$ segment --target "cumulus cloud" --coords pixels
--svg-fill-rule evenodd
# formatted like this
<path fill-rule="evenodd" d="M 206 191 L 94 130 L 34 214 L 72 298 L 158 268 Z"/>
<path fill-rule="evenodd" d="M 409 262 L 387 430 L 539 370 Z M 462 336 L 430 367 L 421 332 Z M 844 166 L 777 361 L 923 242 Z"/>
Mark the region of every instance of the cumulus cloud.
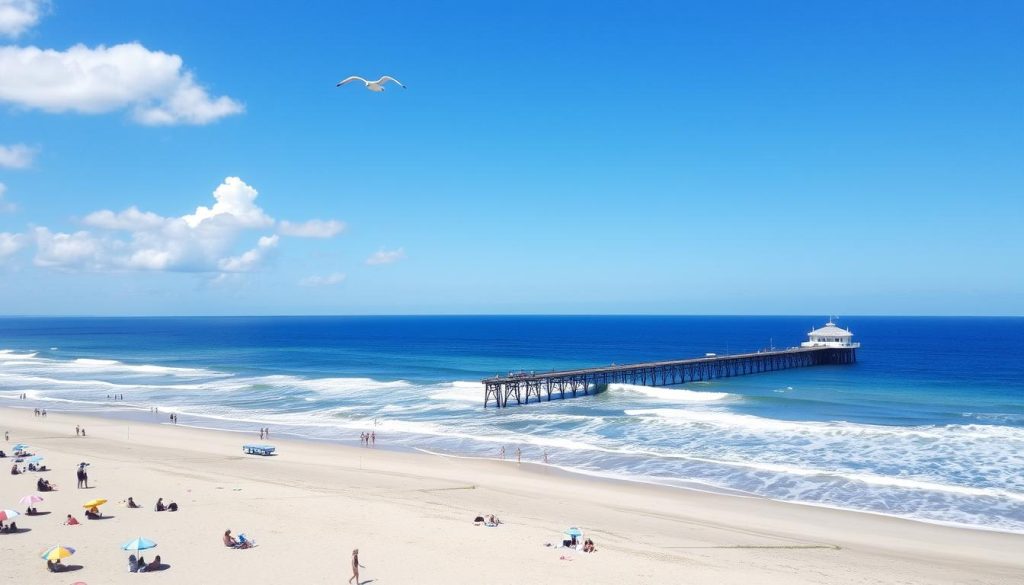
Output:
<path fill-rule="evenodd" d="M 92 48 L 79 44 L 63 51 L 33 47 L 0 46 L 0 100 L 22 107 L 52 112 L 104 113 L 129 108 L 134 120 L 145 125 L 205 124 L 245 111 L 241 103 L 227 96 L 213 97 L 196 81 L 193 73 L 185 68 L 181 56 L 157 51 L 152 51 L 138 43 L 127 43 L 108 47 L 102 45 Z"/>
<path fill-rule="evenodd" d="M 0 232 L 0 261 L 12 255 L 23 247 L 25 240 L 24 235 L 5 232 Z"/>
<path fill-rule="evenodd" d="M 319 287 L 336 285 L 344 281 L 346 277 L 346 275 L 342 273 L 334 273 L 327 275 L 317 275 L 304 278 L 299 281 L 299 286 L 310 287 Z"/>
<path fill-rule="evenodd" d="M 407 257 L 404 250 L 402 247 L 392 250 L 387 250 L 383 249 L 379 250 L 366 259 L 366 264 L 371 265 L 378 265 L 395 263 Z"/>
<path fill-rule="evenodd" d="M 37 24 L 50 3 L 46 0 L 0 0 L 0 36 L 17 37 Z"/>
<path fill-rule="evenodd" d="M 295 237 L 316 238 L 330 238 L 340 233 L 345 229 L 346 225 L 342 222 L 334 220 L 312 220 L 305 222 L 292 222 L 285 220 L 278 223 L 278 231 L 283 235 Z"/>
<path fill-rule="evenodd" d="M 81 223 L 89 229 L 71 233 L 55 233 L 44 227 L 38 227 L 31 233 L 37 248 L 35 263 L 39 266 L 69 270 L 89 270 L 96 271 L 119 270 L 216 272 L 228 273 L 247 272 L 258 269 L 281 240 L 277 234 L 265 234 L 256 241 L 255 246 L 241 253 L 235 252 L 249 238 L 248 233 L 258 230 L 269 230 L 277 224 L 257 203 L 258 191 L 237 177 L 228 177 L 213 192 L 213 206 L 199 206 L 191 213 L 175 217 L 168 217 L 131 207 L 119 212 L 102 210 L 87 214 Z"/>
<path fill-rule="evenodd" d="M 278 235 L 260 237 L 256 247 L 247 251 L 241 255 L 220 260 L 218 264 L 219 268 L 225 272 L 245 272 L 250 271 L 259 266 L 270 250 L 276 247 L 279 241 Z"/>
<path fill-rule="evenodd" d="M 15 210 L 16 206 L 12 203 L 5 201 L 4 198 L 7 188 L 3 183 L 0 183 L 0 213 L 11 212 Z"/>
<path fill-rule="evenodd" d="M 0 145 L 0 168 L 19 169 L 28 168 L 32 163 L 37 151 L 35 149 L 23 144 L 15 144 L 10 146 Z"/>

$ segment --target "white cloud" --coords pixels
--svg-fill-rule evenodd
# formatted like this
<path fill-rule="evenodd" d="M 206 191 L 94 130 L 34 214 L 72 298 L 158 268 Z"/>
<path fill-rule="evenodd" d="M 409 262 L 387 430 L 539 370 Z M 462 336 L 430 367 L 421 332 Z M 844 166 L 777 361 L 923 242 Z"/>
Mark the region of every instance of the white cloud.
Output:
<path fill-rule="evenodd" d="M 156 228 L 164 224 L 168 220 L 152 212 L 143 212 L 133 206 L 121 212 L 116 213 L 109 210 L 103 210 L 91 213 L 84 218 L 82 223 L 88 226 L 109 230 L 138 231 Z"/>
<path fill-rule="evenodd" d="M 16 207 L 13 203 L 3 201 L 7 188 L 3 183 L 0 183 L 0 213 L 15 211 Z"/>
<path fill-rule="evenodd" d="M 0 0 L 0 36 L 17 37 L 37 24 L 50 3 L 46 0 Z"/>
<path fill-rule="evenodd" d="M 212 206 L 199 206 L 191 213 L 175 217 L 168 217 L 131 207 L 119 212 L 101 210 L 86 215 L 81 223 L 89 229 L 73 233 L 55 233 L 44 227 L 34 229 L 33 234 L 37 249 L 35 263 L 40 266 L 69 270 L 88 270 L 97 271 L 120 270 L 213 272 L 245 272 L 257 270 L 281 239 L 277 234 L 260 236 L 254 247 L 240 254 L 236 250 L 250 238 L 247 234 L 253 231 L 273 228 L 278 223 L 256 204 L 258 191 L 237 177 L 228 177 L 213 191 L 214 202 Z M 315 220 L 324 225 L 332 222 Z"/>
<path fill-rule="evenodd" d="M 227 116 L 241 113 L 245 109 L 242 104 L 227 96 L 213 97 L 197 83 L 191 71 L 185 70 L 181 56 L 147 49 L 138 42 L 91 48 L 80 44 L 63 51 L 33 47 L 0 46 L 0 100 L 20 106 L 52 112 L 104 113 L 130 107 L 134 119 L 144 125 L 206 124 Z"/>
<path fill-rule="evenodd" d="M 406 258 L 405 250 L 401 247 L 393 250 L 379 250 L 366 259 L 366 264 L 371 265 L 391 264 Z"/>
<path fill-rule="evenodd" d="M 346 225 L 342 222 L 334 220 L 312 220 L 305 222 L 292 222 L 285 220 L 278 223 L 278 232 L 286 236 L 310 238 L 330 238 L 340 233 L 345 229 Z"/>
<path fill-rule="evenodd" d="M 66 233 L 54 233 L 44 227 L 36 227 L 34 232 L 37 249 L 35 260 L 36 265 L 47 267 L 64 267 L 73 266 L 89 269 L 101 268 L 109 260 L 108 245 L 87 231 L 80 231 L 72 234 Z"/>
<path fill-rule="evenodd" d="M 0 260 L 12 255 L 23 247 L 25 240 L 24 235 L 5 232 L 0 232 Z"/>
<path fill-rule="evenodd" d="M 241 255 L 220 260 L 218 264 L 219 268 L 225 272 L 245 272 L 250 271 L 259 266 L 260 264 L 270 251 L 278 245 L 279 241 L 279 235 L 274 235 L 270 236 L 264 236 L 259 239 L 256 247 L 247 251 Z"/>
<path fill-rule="evenodd" d="M 265 214 L 262 209 L 255 205 L 255 200 L 258 195 L 257 191 L 237 177 L 227 177 L 224 181 L 213 193 L 216 202 L 212 208 L 201 206 L 197 208 L 194 214 L 187 215 L 182 218 L 189 226 L 194 228 L 206 220 L 217 218 L 237 222 L 241 227 L 252 228 L 259 228 L 271 226 L 274 220 Z"/>
<path fill-rule="evenodd" d="M 15 144 L 10 146 L 0 145 L 0 168 L 21 169 L 28 168 L 32 163 L 37 151 L 35 149 L 23 144 Z"/>
<path fill-rule="evenodd" d="M 332 273 L 332 274 L 320 276 L 321 275 L 312 276 L 304 278 L 299 281 L 299 286 L 310 287 L 319 287 L 336 285 L 344 281 L 346 277 L 346 275 L 342 273 Z"/>

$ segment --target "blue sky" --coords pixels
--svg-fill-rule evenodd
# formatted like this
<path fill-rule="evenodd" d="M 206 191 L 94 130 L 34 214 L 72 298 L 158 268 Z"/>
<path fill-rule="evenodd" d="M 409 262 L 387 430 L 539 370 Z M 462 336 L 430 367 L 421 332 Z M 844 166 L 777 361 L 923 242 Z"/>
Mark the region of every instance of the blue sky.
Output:
<path fill-rule="evenodd" d="M 791 3 L 407 2 L 338 3 L 185 2 L 167 3 L 0 0 L 0 314 L 708 313 L 719 314 L 1024 314 L 1024 8 L 1016 2 Z M 378 93 L 334 83 L 349 75 L 394 75 L 409 87 Z M 219 189 L 227 201 L 205 215 Z"/>

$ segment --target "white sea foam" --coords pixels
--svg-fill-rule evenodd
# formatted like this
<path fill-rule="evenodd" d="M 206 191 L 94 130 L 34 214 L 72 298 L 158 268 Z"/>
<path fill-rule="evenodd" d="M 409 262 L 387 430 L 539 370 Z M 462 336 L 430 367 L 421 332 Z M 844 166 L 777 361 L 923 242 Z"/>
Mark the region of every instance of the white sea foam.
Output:
<path fill-rule="evenodd" d="M 478 382 L 458 381 L 440 385 L 440 391 L 429 394 L 429 398 L 436 400 L 466 402 L 481 403 L 484 395 L 484 388 L 482 384 Z"/>
<path fill-rule="evenodd" d="M 696 391 L 679 388 L 657 387 L 615 383 L 608 385 L 608 391 L 640 396 L 667 402 L 694 403 L 713 402 L 737 398 L 735 395 L 723 392 L 712 392 Z"/>

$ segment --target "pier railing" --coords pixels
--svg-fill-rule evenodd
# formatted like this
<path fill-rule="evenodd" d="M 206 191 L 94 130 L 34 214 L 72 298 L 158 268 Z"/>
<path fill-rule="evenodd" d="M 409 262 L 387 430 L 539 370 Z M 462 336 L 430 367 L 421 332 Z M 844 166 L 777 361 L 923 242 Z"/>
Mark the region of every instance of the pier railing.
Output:
<path fill-rule="evenodd" d="M 856 362 L 856 348 L 800 347 L 789 349 L 668 361 L 652 362 L 547 372 L 517 372 L 482 380 L 485 387 L 484 408 L 492 402 L 497 406 L 506 408 L 510 403 L 528 404 L 534 396 L 539 403 L 545 395 L 548 400 L 594 394 L 598 386 L 616 383 L 650 386 L 666 386 L 796 368 L 823 365 L 850 364 Z"/>

